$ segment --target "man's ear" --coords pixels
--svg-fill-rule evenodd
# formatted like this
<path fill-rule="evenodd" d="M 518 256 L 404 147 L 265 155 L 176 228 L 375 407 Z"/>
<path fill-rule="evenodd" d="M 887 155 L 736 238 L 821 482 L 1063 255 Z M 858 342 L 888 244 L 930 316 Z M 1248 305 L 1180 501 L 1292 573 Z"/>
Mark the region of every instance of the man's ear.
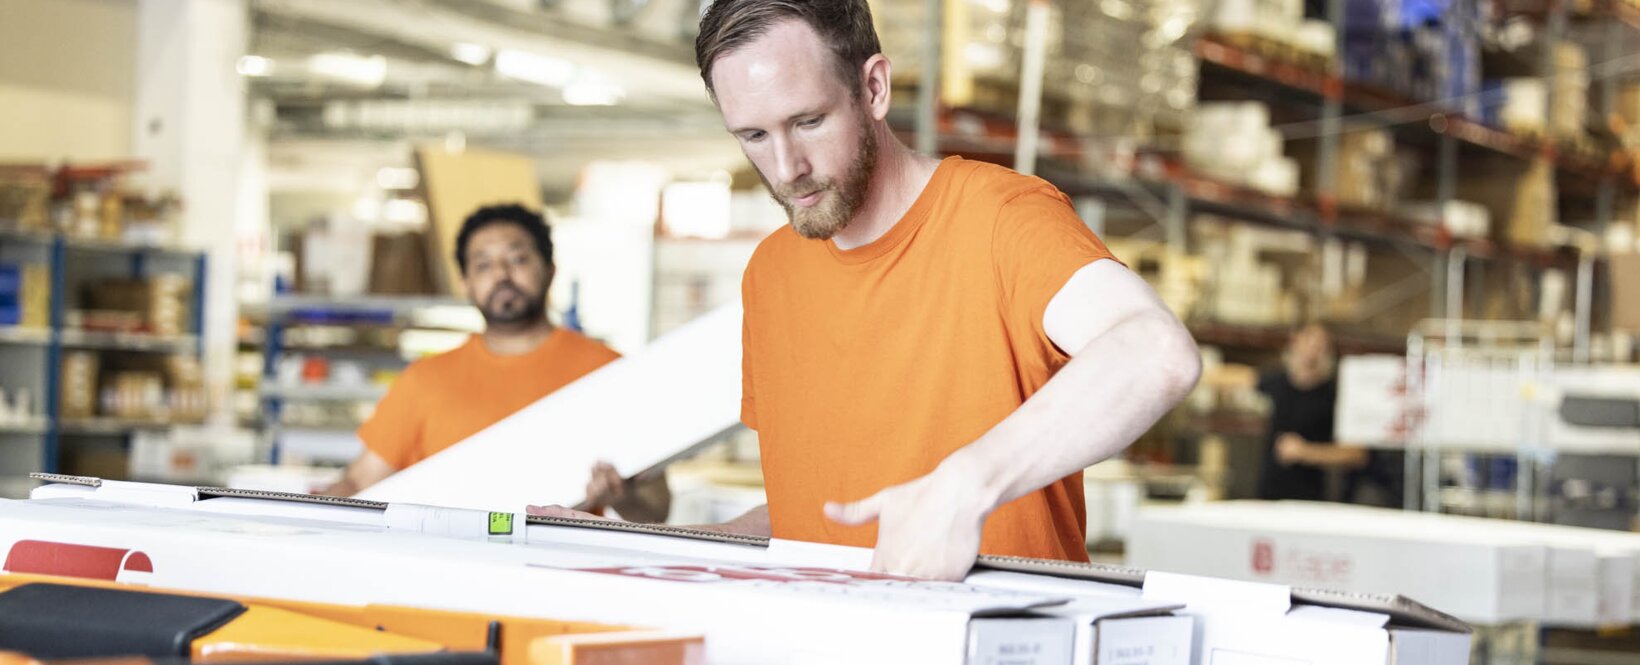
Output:
<path fill-rule="evenodd" d="M 872 118 L 880 122 L 886 118 L 891 102 L 891 63 L 887 57 L 879 53 L 868 59 L 862 66 L 862 98 L 868 109 Z"/>

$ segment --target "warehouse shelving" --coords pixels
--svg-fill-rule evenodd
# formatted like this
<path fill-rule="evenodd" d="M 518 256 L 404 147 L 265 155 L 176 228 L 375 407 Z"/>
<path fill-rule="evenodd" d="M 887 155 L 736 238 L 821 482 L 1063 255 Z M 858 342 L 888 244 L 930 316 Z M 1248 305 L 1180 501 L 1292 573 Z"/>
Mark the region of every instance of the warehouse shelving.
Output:
<path fill-rule="evenodd" d="M 65 329 L 60 332 L 60 343 L 63 348 L 170 353 L 179 354 L 190 353 L 199 348 L 200 340 L 196 335 L 157 335 L 142 333 Z"/>
<path fill-rule="evenodd" d="M 244 314 L 259 324 L 241 338 L 241 349 L 260 351 L 262 372 L 254 395 L 258 407 L 254 425 L 261 431 L 268 461 L 279 463 L 287 436 L 332 436 L 337 433 L 350 433 L 361 424 L 357 419 L 330 417 L 321 422 L 287 421 L 286 412 L 292 404 L 327 404 L 337 406 L 373 404 L 386 395 L 387 387 L 377 384 L 338 385 L 303 383 L 292 385 L 279 382 L 278 369 L 281 359 L 294 352 L 328 357 L 342 355 L 354 358 L 372 358 L 378 361 L 391 354 L 393 367 L 400 370 L 406 363 L 396 347 L 362 341 L 340 344 L 315 344 L 293 343 L 287 337 L 292 328 L 310 326 L 368 331 L 438 330 L 453 332 L 476 332 L 478 327 L 455 321 L 424 321 L 422 314 L 433 311 L 458 311 L 464 315 L 477 313 L 467 300 L 448 296 L 401 296 L 369 295 L 340 297 L 280 294 L 263 304 L 244 307 Z"/>
<path fill-rule="evenodd" d="M 291 401 L 377 401 L 386 394 L 386 388 L 378 385 L 344 386 L 331 386 L 327 385 L 313 386 L 265 386 L 259 390 L 263 399 Z"/>
<path fill-rule="evenodd" d="M 202 350 L 201 330 L 204 314 L 204 279 L 207 272 L 207 255 L 187 248 L 80 238 L 58 233 L 8 229 L 0 231 L 0 244 L 27 247 L 44 254 L 50 282 L 49 328 L 0 328 L 0 345 L 33 347 L 39 358 L 40 375 L 14 376 L 12 380 L 38 387 L 43 413 L 37 421 L 0 427 L 0 432 L 33 438 L 40 442 L 39 462 L 33 468 L 0 470 L 2 474 L 14 476 L 36 471 L 59 472 L 65 436 L 125 437 L 138 430 L 170 427 L 171 422 L 134 422 L 108 418 L 74 419 L 64 418 L 60 409 L 61 363 L 65 350 L 87 350 L 145 354 L 154 353 L 200 357 Z M 191 282 L 189 333 L 180 335 L 156 335 L 147 333 L 81 330 L 65 325 L 72 285 L 70 281 L 71 265 L 76 269 L 91 265 L 121 269 L 129 278 L 145 278 L 159 262 L 186 271 Z"/>
<path fill-rule="evenodd" d="M 0 433 L 30 435 L 44 435 L 48 430 L 51 424 L 44 418 L 31 418 L 21 421 L 0 422 Z"/>
<path fill-rule="evenodd" d="M 51 331 L 48 329 L 17 326 L 0 326 L 0 344 L 29 345 L 48 345 L 51 341 Z"/>

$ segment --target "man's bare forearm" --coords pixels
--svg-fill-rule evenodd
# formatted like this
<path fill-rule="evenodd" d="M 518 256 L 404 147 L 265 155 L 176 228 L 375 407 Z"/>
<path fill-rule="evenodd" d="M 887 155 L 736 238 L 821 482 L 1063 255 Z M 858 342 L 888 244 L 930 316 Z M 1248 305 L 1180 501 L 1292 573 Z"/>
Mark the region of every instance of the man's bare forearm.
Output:
<path fill-rule="evenodd" d="M 1188 394 L 1200 375 L 1200 356 L 1187 331 L 1168 315 L 1146 313 L 1131 317 L 1088 342 L 1049 382 L 1013 413 L 981 438 L 952 454 L 941 466 L 952 464 L 979 483 L 976 488 L 993 509 L 1116 454 L 1132 443 Z"/>

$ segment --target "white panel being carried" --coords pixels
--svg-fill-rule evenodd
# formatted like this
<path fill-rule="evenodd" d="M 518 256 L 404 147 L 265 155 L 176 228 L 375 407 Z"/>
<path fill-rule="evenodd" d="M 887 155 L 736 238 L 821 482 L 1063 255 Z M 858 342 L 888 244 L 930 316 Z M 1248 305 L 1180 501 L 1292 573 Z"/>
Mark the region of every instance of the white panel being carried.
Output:
<path fill-rule="evenodd" d="M 738 303 L 721 307 L 660 338 L 638 352 L 614 362 L 549 395 L 455 445 L 359 493 L 358 498 L 488 510 L 517 511 L 527 504 L 574 504 L 582 500 L 592 466 L 601 459 L 610 463 L 626 478 L 681 457 L 739 425 L 741 383 L 741 309 Z"/>

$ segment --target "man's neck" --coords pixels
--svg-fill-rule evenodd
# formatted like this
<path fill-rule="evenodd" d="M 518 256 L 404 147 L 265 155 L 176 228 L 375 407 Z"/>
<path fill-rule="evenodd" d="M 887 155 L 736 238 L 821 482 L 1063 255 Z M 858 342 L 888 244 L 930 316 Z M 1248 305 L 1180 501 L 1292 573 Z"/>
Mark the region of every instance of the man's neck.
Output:
<path fill-rule="evenodd" d="M 494 354 L 504 356 L 523 355 L 536 349 L 556 330 L 552 323 L 544 318 L 540 321 L 517 328 L 506 328 L 488 327 L 481 336 L 486 348 Z"/>
<path fill-rule="evenodd" d="M 939 163 L 938 159 L 921 155 L 904 146 L 896 137 L 885 131 L 879 137 L 881 147 L 874 176 L 865 201 L 848 226 L 834 236 L 832 240 L 838 248 L 846 251 L 870 244 L 889 232 L 911 207 L 931 179 Z"/>

